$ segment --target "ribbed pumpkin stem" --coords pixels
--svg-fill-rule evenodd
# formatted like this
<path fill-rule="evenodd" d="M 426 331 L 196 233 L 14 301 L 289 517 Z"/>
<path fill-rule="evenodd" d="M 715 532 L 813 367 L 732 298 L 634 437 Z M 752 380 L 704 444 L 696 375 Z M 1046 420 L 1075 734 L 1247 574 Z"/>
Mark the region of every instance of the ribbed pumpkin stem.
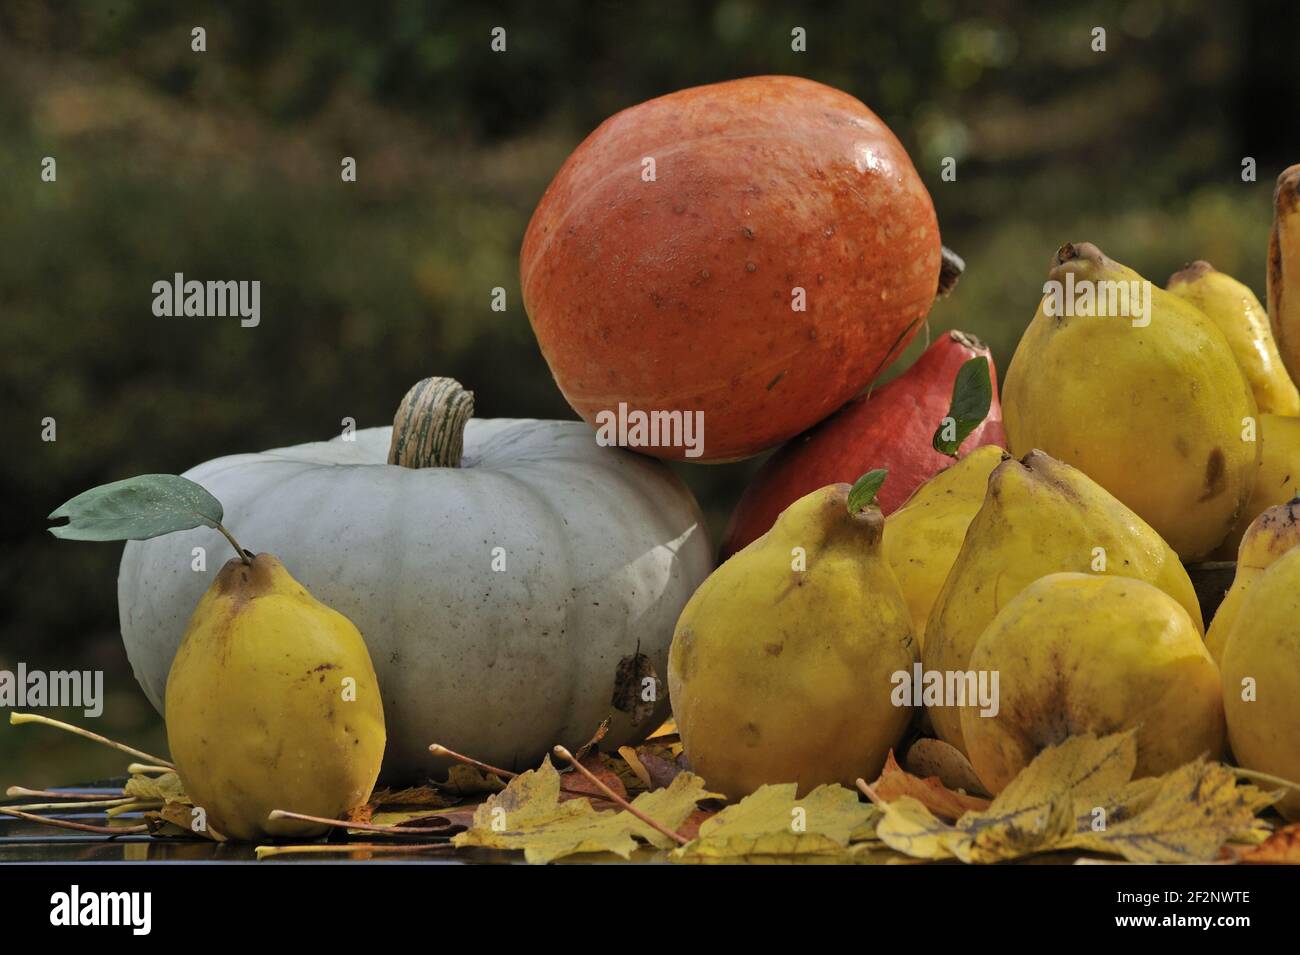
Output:
<path fill-rule="evenodd" d="M 473 393 L 466 390 L 454 378 L 430 377 L 420 381 L 405 394 L 395 415 L 388 464 L 414 468 L 439 467 L 459 467 L 462 459 L 464 430 L 474 411 Z"/>

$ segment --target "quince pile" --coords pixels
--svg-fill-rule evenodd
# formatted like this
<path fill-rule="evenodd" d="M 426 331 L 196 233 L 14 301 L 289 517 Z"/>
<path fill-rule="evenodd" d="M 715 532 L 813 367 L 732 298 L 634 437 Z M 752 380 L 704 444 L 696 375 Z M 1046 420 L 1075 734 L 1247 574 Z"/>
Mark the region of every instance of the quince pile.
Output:
<path fill-rule="evenodd" d="M 888 515 L 844 484 L 822 488 L 791 504 L 769 531 L 718 568 L 688 603 L 677 625 L 667 678 L 687 759 L 714 787 L 737 797 L 765 783 L 796 782 L 802 794 L 821 784 L 875 778 L 891 749 L 929 732 L 965 755 L 986 792 L 997 794 L 1040 752 L 1075 735 L 1137 730 L 1138 776 L 1159 775 L 1204 755 L 1229 759 L 1286 792 L 1278 806 L 1289 819 L 1300 816 L 1300 754 L 1300 429 L 1300 168 L 1294 165 L 1277 182 L 1266 309 L 1245 285 L 1199 260 L 1174 275 L 1163 290 L 1089 243 L 1066 244 L 1053 257 L 1041 305 L 1025 331 L 1006 376 L 1001 400 L 1008 448 L 978 447 L 918 488 L 901 508 Z M 1236 578 L 1226 596 L 1193 588 L 1202 561 L 1237 558 Z"/>

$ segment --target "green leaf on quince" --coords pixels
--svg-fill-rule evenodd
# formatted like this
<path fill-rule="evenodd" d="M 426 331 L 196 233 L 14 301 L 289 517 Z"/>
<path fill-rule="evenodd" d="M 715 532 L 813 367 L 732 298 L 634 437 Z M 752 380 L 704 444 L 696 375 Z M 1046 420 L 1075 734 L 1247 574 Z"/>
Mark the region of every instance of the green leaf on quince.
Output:
<path fill-rule="evenodd" d="M 887 469 L 875 469 L 862 475 L 851 488 L 847 498 L 847 508 L 850 514 L 856 514 L 867 507 L 875 503 L 875 497 L 883 484 L 888 474 Z"/>
<path fill-rule="evenodd" d="M 933 436 L 932 445 L 935 450 L 950 457 L 956 458 L 959 447 L 970 434 L 984 421 L 990 410 L 992 401 L 992 387 L 988 360 L 982 356 L 976 356 L 963 363 L 956 376 L 948 415 L 941 421 Z"/>
<path fill-rule="evenodd" d="M 52 534 L 63 539 L 95 541 L 142 540 L 181 530 L 202 526 L 219 529 L 224 515 L 221 503 L 199 484 L 177 475 L 163 474 L 148 474 L 95 487 L 74 497 L 49 514 L 49 519 L 68 518 L 68 523 L 48 528 Z"/>

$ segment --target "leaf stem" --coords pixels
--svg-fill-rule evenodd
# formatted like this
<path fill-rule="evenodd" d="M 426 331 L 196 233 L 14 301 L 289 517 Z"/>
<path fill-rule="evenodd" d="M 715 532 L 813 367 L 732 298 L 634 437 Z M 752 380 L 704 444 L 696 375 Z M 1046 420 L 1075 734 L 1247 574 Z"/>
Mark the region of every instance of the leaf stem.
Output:
<path fill-rule="evenodd" d="M 10 714 L 10 725 L 20 725 L 28 723 L 38 723 L 67 731 L 126 753 L 166 767 L 171 770 L 175 770 L 175 765 L 169 761 L 110 739 L 74 725 L 37 714 L 16 712 Z"/>
<path fill-rule="evenodd" d="M 120 827 L 100 826 L 72 822 L 67 820 L 55 819 L 10 808 L 0 807 L 0 813 L 59 828 L 64 828 L 109 835 L 118 835 L 142 833 L 148 831 L 147 824 Z"/>
<path fill-rule="evenodd" d="M 247 565 L 252 563 L 247 552 L 243 549 L 231 533 L 220 521 L 214 522 L 215 528 L 225 536 L 235 550 L 239 558 Z"/>
<path fill-rule="evenodd" d="M 691 841 L 640 811 L 625 799 L 617 794 L 575 758 L 565 747 L 557 745 L 552 750 L 559 757 L 569 762 L 571 766 L 604 793 L 607 798 L 638 819 L 674 841 L 680 846 L 685 846 Z"/>
<path fill-rule="evenodd" d="M 7 788 L 6 795 L 10 797 L 20 797 L 24 796 L 49 798 L 78 799 L 88 796 L 108 798 L 116 798 L 124 794 L 124 790 L 120 788 L 108 788 L 101 790 L 81 790 L 73 792 L 56 790 L 39 790 L 15 785 Z"/>
<path fill-rule="evenodd" d="M 269 819 L 290 819 L 328 825 L 332 827 L 387 834 L 433 834 L 446 833 L 452 826 L 449 820 L 448 825 L 436 827 L 423 827 L 366 823 L 335 819 L 276 809 L 267 814 Z M 429 815 L 436 816 L 436 812 Z"/>
<path fill-rule="evenodd" d="M 135 801 L 134 797 L 125 797 L 121 798 L 114 798 L 56 803 L 33 803 L 8 806 L 4 808 L 29 812 L 97 807 L 112 807 L 128 805 Z"/>
<path fill-rule="evenodd" d="M 429 746 L 429 751 L 436 756 L 448 757 L 475 767 L 487 773 L 494 775 L 503 780 L 515 779 L 518 774 L 489 765 L 449 749 L 441 744 L 434 743 Z"/>
<path fill-rule="evenodd" d="M 886 805 L 885 801 L 881 799 L 871 786 L 862 778 L 856 779 L 856 786 L 862 793 L 868 797 L 871 802 L 877 806 L 882 808 Z"/>

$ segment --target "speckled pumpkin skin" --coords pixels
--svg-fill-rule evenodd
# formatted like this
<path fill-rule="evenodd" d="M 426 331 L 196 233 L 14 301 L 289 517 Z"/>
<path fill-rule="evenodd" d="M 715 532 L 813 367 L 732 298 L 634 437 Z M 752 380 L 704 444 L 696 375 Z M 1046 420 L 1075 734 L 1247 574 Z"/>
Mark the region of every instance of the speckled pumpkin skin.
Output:
<path fill-rule="evenodd" d="M 573 152 L 550 184 L 532 217 L 521 249 L 521 285 L 528 316 L 557 383 L 574 409 L 589 422 L 625 401 L 631 410 L 704 411 L 704 460 L 736 460 L 774 446 L 825 417 L 866 386 L 913 335 L 934 299 L 942 254 L 931 198 L 898 140 L 880 119 L 853 96 L 806 79 L 767 75 L 689 89 L 640 104 L 610 117 Z M 661 457 L 684 459 L 681 446 L 638 449 Z M 796 287 L 805 290 L 806 310 L 794 309 Z M 654 181 L 646 181 L 646 158 L 654 159 Z"/>

